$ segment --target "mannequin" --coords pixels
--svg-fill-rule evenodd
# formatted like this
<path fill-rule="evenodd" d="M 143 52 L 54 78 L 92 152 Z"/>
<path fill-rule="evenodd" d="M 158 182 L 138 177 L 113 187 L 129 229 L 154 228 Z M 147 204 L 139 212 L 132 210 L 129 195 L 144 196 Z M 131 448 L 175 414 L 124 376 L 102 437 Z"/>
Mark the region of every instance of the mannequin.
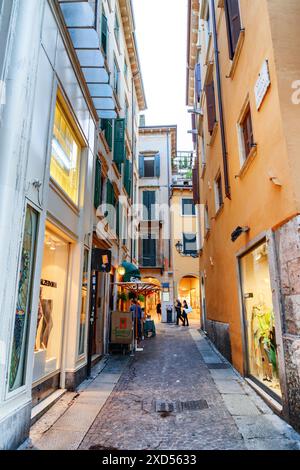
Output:
<path fill-rule="evenodd" d="M 44 300 L 42 301 L 43 321 L 42 327 L 40 335 L 40 340 L 41 346 L 43 349 L 47 349 L 50 333 L 53 327 L 52 313 L 53 307 L 53 300 L 49 299 L 48 300 Z"/>
<path fill-rule="evenodd" d="M 276 354 L 274 354 L 274 345 L 271 341 L 271 336 L 275 330 L 274 325 L 274 314 L 272 309 L 267 307 L 264 298 L 264 296 L 261 292 L 258 296 L 259 303 L 253 306 L 252 313 L 252 331 L 254 338 L 254 343 L 253 341 L 255 363 L 258 369 L 263 375 L 263 380 L 271 382 L 273 379 L 273 370 L 276 371 Z"/>

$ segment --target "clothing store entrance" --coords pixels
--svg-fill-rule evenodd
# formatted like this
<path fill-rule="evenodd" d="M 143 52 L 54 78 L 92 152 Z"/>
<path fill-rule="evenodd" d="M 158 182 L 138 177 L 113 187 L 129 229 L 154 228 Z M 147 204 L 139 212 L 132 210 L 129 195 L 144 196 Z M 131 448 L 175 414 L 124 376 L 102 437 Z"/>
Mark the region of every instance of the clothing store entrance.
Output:
<path fill-rule="evenodd" d="M 279 402 L 281 401 L 281 391 L 279 377 L 279 365 L 276 340 L 276 327 L 273 306 L 272 293 L 269 269 L 269 256 L 267 243 L 265 241 L 255 247 L 252 251 L 248 252 L 240 258 L 240 272 L 241 276 L 244 317 L 245 341 L 247 360 L 247 375 Z"/>

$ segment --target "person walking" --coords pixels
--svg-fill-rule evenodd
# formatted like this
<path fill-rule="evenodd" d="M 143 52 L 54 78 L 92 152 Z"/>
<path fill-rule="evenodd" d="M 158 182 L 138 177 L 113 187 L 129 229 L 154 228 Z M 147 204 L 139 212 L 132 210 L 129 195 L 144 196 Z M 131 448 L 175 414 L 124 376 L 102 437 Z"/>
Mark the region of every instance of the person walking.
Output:
<path fill-rule="evenodd" d="M 183 314 L 182 314 L 184 321 L 183 326 L 189 326 L 188 315 L 189 306 L 188 305 L 186 301 L 187 300 L 184 300 L 183 305 Z"/>
<path fill-rule="evenodd" d="M 184 320 L 182 314 L 182 305 L 179 299 L 178 298 L 175 305 L 176 317 L 176 325 L 179 326 L 179 320 L 183 321 L 182 322 L 182 324 L 184 324 Z"/>
<path fill-rule="evenodd" d="M 158 318 L 159 321 L 161 321 L 161 303 L 159 302 L 156 307 L 156 311 Z"/>

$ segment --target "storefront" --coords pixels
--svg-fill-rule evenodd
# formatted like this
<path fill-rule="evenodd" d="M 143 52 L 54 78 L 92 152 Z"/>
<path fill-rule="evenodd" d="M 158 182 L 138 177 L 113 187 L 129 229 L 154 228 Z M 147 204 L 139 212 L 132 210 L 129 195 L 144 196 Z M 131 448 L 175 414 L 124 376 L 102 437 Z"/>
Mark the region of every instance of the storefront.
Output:
<path fill-rule="evenodd" d="M 247 375 L 274 398 L 278 401 L 281 401 L 281 390 L 279 378 L 279 365 L 276 338 L 277 331 L 274 311 L 269 266 L 269 252 L 267 242 L 265 240 L 240 257 L 240 270 L 244 320 L 246 363 Z"/>
<path fill-rule="evenodd" d="M 38 401 L 46 396 L 59 386 L 59 377 L 61 366 L 62 345 L 65 314 L 65 308 L 67 284 L 69 256 L 69 243 L 61 236 L 54 232 L 47 226 L 45 233 L 44 249 L 42 267 L 39 302 L 34 355 L 33 380 L 33 398 L 34 402 Z M 41 387 L 39 385 L 48 381 L 48 385 Z"/>

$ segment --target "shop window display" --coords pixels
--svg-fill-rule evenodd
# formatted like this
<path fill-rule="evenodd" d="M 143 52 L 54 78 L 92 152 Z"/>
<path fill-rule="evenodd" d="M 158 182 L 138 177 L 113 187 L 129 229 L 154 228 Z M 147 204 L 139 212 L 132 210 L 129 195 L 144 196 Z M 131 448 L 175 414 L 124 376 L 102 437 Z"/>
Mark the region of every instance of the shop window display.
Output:
<path fill-rule="evenodd" d="M 20 265 L 19 282 L 13 340 L 10 368 L 9 383 L 9 390 L 12 391 L 24 385 L 25 381 L 25 370 L 26 360 L 27 340 L 29 327 L 30 317 L 31 287 L 32 283 L 35 249 L 38 217 L 37 213 L 28 205 L 26 212 L 26 216 Z"/>
<path fill-rule="evenodd" d="M 278 362 L 276 340 L 276 331 L 269 271 L 268 254 L 268 248 L 265 242 L 251 252 L 241 258 L 241 268 L 243 287 L 243 292 L 247 330 L 248 373 L 262 383 L 280 398 L 281 394 L 278 371 Z"/>
<path fill-rule="evenodd" d="M 33 381 L 37 381 L 60 369 L 60 360 L 62 340 L 62 330 L 64 315 L 65 299 L 68 264 L 68 256 L 69 248 L 68 243 L 58 236 L 47 229 L 45 235 L 44 251 L 40 291 L 40 298 L 38 308 L 38 317 L 36 333 L 35 350 Z"/>
<path fill-rule="evenodd" d="M 80 146 L 75 134 L 59 102 L 57 102 L 55 112 L 54 127 L 52 141 L 51 161 L 50 172 L 51 176 L 77 206 L 78 203 L 79 185 L 80 152 Z"/>
<path fill-rule="evenodd" d="M 81 355 L 84 353 L 85 347 L 85 341 L 86 321 L 87 301 L 88 279 L 88 260 L 89 254 L 88 250 L 84 250 L 84 261 L 82 281 L 82 291 L 81 289 L 82 294 L 81 309 L 80 321 L 79 340 L 78 354 Z"/>

